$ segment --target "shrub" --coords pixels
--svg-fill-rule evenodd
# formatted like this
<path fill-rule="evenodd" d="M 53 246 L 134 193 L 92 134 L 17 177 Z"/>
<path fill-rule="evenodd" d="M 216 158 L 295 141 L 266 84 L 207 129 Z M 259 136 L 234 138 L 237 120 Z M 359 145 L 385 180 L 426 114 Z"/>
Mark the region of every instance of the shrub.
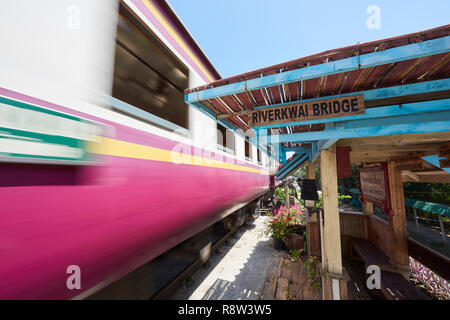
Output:
<path fill-rule="evenodd" d="M 416 286 L 425 290 L 432 298 L 442 300 L 450 300 L 450 284 L 444 279 L 440 277 L 432 271 L 411 257 L 410 258 L 411 281 L 416 284 Z"/>
<path fill-rule="evenodd" d="M 274 210 L 274 212 L 268 215 L 272 218 L 266 223 L 266 227 L 265 235 L 271 234 L 276 239 L 281 239 L 286 236 L 294 232 L 303 232 L 304 227 L 306 223 L 306 218 L 304 210 L 297 205 L 292 205 L 289 209 L 285 206 L 281 206 L 279 210 Z"/>

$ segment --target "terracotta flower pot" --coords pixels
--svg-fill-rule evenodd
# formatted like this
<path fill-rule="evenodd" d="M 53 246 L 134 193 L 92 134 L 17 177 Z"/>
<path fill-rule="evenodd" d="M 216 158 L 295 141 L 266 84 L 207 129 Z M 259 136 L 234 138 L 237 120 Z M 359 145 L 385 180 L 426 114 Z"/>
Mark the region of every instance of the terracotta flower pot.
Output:
<path fill-rule="evenodd" d="M 304 249 L 304 237 L 300 234 L 295 233 L 291 233 L 289 236 L 285 237 L 282 239 L 287 249 L 287 250 Z"/>

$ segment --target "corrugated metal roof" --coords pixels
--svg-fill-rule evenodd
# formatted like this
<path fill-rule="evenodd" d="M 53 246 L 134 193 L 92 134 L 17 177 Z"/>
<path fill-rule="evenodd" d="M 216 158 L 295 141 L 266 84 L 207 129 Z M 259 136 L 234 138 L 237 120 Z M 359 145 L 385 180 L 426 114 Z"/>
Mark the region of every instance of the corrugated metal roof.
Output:
<path fill-rule="evenodd" d="M 438 54 L 361 69 L 296 82 L 237 93 L 200 101 L 204 105 L 217 114 L 224 114 L 246 110 L 251 110 L 257 107 L 322 97 L 405 84 L 409 84 L 424 81 L 447 78 L 450 72 L 450 52 Z M 436 28 L 419 32 L 341 48 L 327 51 L 224 79 L 216 81 L 206 85 L 185 90 L 186 94 L 266 76 L 366 54 L 448 36 L 450 32 L 450 24 Z M 324 131 L 324 124 L 307 125 L 278 128 L 280 134 L 291 132 Z M 248 122 L 248 116 L 244 115 L 228 117 L 230 124 L 245 131 L 249 129 Z"/>

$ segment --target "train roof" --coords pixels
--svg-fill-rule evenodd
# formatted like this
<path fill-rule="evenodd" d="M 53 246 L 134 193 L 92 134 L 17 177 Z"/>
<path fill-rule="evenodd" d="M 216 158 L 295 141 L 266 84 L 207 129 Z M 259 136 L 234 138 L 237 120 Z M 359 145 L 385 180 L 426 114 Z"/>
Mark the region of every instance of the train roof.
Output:
<path fill-rule="evenodd" d="M 194 38 L 189 32 L 183 23 L 166 0 L 123 0 L 121 3 L 136 13 L 142 18 L 148 20 L 144 23 L 152 25 L 159 34 L 159 37 L 164 39 L 171 45 L 174 52 L 184 59 L 191 69 L 195 70 L 203 80 L 207 83 L 220 80 L 221 76 Z"/>
<path fill-rule="evenodd" d="M 221 75 L 214 66 L 191 34 L 186 27 L 179 16 L 175 12 L 168 2 L 165 0 L 151 0 L 158 6 L 174 25 L 187 41 L 192 50 L 196 53 L 212 74 L 215 77 L 216 81 L 221 79 Z"/>

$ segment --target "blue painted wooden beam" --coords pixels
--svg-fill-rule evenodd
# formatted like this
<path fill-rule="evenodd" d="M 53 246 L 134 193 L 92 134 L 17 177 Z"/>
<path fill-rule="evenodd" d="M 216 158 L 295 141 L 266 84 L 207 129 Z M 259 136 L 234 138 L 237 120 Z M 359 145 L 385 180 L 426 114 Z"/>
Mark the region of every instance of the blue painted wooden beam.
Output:
<path fill-rule="evenodd" d="M 300 159 L 301 159 L 302 155 L 295 155 L 295 157 L 288 163 L 284 165 L 277 171 L 276 175 L 279 176 L 283 173 L 290 170 L 289 169 L 290 167 Z"/>
<path fill-rule="evenodd" d="M 279 158 L 281 158 L 280 162 L 283 164 L 286 164 L 286 151 L 284 146 L 280 145 L 281 157 Z"/>
<path fill-rule="evenodd" d="M 268 148 L 260 143 L 259 138 L 261 136 L 267 136 L 268 132 L 268 129 L 258 128 L 254 128 L 255 136 L 250 137 L 250 142 L 254 145 L 263 150 L 268 154 L 270 152 Z"/>
<path fill-rule="evenodd" d="M 330 139 L 326 140 L 320 140 L 317 142 L 317 146 L 318 150 L 316 151 L 320 152 L 322 150 L 326 150 L 331 146 L 339 140 L 337 139 Z"/>
<path fill-rule="evenodd" d="M 285 147 L 285 150 L 288 152 L 294 152 L 298 154 L 307 154 L 309 159 L 310 157 L 311 159 L 311 151 L 312 153 L 311 147 L 307 147 L 301 146 L 303 147 Z"/>
<path fill-rule="evenodd" d="M 364 120 L 382 118 L 415 114 L 419 115 L 425 113 L 439 112 L 448 110 L 448 105 L 440 103 L 441 99 L 432 101 L 420 102 L 422 104 L 408 104 L 377 107 L 366 109 L 364 114 L 351 116 L 302 121 L 300 122 L 292 122 L 274 125 L 278 127 L 302 125 L 306 125 L 322 123 L 336 123 L 337 126 L 340 122 L 356 121 L 360 121 Z"/>
<path fill-rule="evenodd" d="M 450 173 L 450 168 L 441 168 L 440 165 L 439 159 L 440 159 L 438 155 L 429 155 L 431 156 L 426 156 L 422 157 L 422 159 L 432 164 L 437 167 L 442 169 L 449 173 Z"/>
<path fill-rule="evenodd" d="M 313 162 L 315 161 L 320 154 L 320 149 L 318 147 L 318 142 L 316 141 L 312 143 L 312 155 L 310 161 Z"/>
<path fill-rule="evenodd" d="M 303 156 L 302 154 L 295 154 L 293 158 L 290 161 L 290 162 L 284 165 L 278 170 L 277 175 L 278 175 L 286 171 L 287 170 Z"/>
<path fill-rule="evenodd" d="M 293 168 L 291 167 L 298 165 L 301 160 L 302 162 L 305 157 L 307 158 L 307 154 L 296 154 L 287 165 L 282 168 L 281 167 L 280 173 L 286 172 L 287 171 L 291 169 Z"/>
<path fill-rule="evenodd" d="M 388 98 L 398 97 L 408 95 L 435 92 L 447 90 L 450 90 L 450 79 L 439 80 L 426 82 L 409 85 L 399 86 L 358 92 L 333 96 L 318 98 L 304 100 L 291 103 L 287 103 L 262 107 L 256 109 L 271 107 L 288 105 L 300 103 L 306 103 L 324 99 L 349 96 L 353 95 L 362 94 L 364 95 L 364 100 L 369 101 Z M 314 124 L 321 123 L 325 123 L 340 122 L 355 119 L 355 120 L 368 118 L 389 116 L 398 113 L 403 114 L 412 112 L 412 109 L 406 110 L 407 109 L 400 110 L 396 107 L 392 108 L 382 107 L 375 107 L 366 110 L 365 114 L 351 116 L 331 118 L 311 120 L 274 124 L 263 126 L 259 126 L 254 128 L 276 128 L 289 126 Z M 434 105 L 425 112 L 433 112 Z M 416 112 L 421 112 L 420 109 L 416 109 Z M 438 107 L 437 111 L 442 110 Z"/>
<path fill-rule="evenodd" d="M 365 137 L 384 136 L 400 134 L 430 133 L 437 132 L 450 132 L 450 121 L 446 120 L 447 121 L 422 122 L 402 124 L 384 125 L 370 127 L 343 129 L 336 129 L 321 131 L 298 133 L 287 135 L 282 135 L 278 138 L 280 143 L 289 142 L 299 142 L 315 140 L 335 139 L 354 138 Z M 313 153 L 313 162 L 315 157 Z M 266 141 L 262 141 L 262 143 L 266 143 Z"/>
<path fill-rule="evenodd" d="M 349 121 L 337 124 L 336 128 L 350 129 L 357 128 L 364 128 L 377 126 L 382 125 L 406 124 L 408 123 L 427 122 L 448 120 L 450 131 L 450 98 L 448 107 L 446 111 L 437 112 L 433 112 L 418 114 L 408 114 L 400 116 L 395 116 L 389 117 Z"/>
<path fill-rule="evenodd" d="M 304 80 L 315 78 L 366 68 L 433 55 L 448 52 L 450 51 L 450 36 L 440 38 L 426 41 L 370 53 L 312 66 L 293 70 L 248 80 L 190 93 L 186 95 L 185 100 L 189 103 L 223 96 L 233 94 L 245 92 L 245 90 L 254 90 Z"/>
<path fill-rule="evenodd" d="M 450 99 L 438 100 L 412 103 L 408 104 L 367 109 L 366 117 L 336 123 L 334 128 L 327 128 L 323 131 L 285 134 L 276 136 L 277 143 L 327 140 L 355 137 L 364 137 L 364 130 L 367 130 L 367 134 L 376 134 L 374 128 L 380 129 L 387 134 L 377 134 L 384 135 L 395 134 L 390 132 L 389 126 L 393 127 L 392 132 L 398 130 L 392 126 L 399 125 L 403 125 L 403 129 L 398 129 L 404 133 L 416 133 L 437 132 L 431 122 L 446 122 L 442 120 L 447 120 L 446 130 L 442 129 L 437 131 L 450 131 Z M 407 132 L 406 125 L 417 123 L 420 125 L 415 129 L 411 127 L 411 132 Z M 267 143 L 263 139 L 260 143 Z M 269 135 L 269 140 L 273 137 Z"/>
<path fill-rule="evenodd" d="M 286 106 L 294 104 L 301 104 L 327 99 L 340 98 L 349 96 L 360 95 L 364 95 L 364 101 L 368 101 L 384 99 L 417 94 L 436 92 L 450 90 L 450 79 L 446 78 L 447 79 L 442 79 L 422 82 L 375 89 L 361 91 L 348 93 L 337 95 L 325 96 L 317 98 L 307 99 L 284 103 L 277 104 L 266 106 L 257 107 L 254 109 L 259 109 L 270 108 L 280 106 Z"/>
<path fill-rule="evenodd" d="M 302 153 L 301 150 L 303 150 L 304 147 L 285 147 L 285 150 L 288 152 L 293 152 L 299 154 L 297 153 Z"/>
<path fill-rule="evenodd" d="M 306 154 L 303 154 L 298 160 L 291 164 L 287 170 L 283 170 L 285 171 L 279 175 L 277 175 L 277 180 L 281 180 L 282 179 L 286 176 L 293 170 L 303 162 L 307 160 L 308 158 Z"/>

